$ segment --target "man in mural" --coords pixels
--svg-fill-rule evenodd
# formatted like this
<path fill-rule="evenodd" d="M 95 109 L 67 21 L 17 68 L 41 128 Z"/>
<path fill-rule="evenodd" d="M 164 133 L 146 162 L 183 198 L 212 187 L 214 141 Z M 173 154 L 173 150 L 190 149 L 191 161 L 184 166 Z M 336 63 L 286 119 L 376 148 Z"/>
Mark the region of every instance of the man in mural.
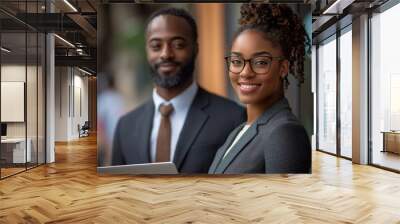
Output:
<path fill-rule="evenodd" d="M 146 48 L 147 58 L 152 74 L 152 78 L 155 86 L 151 99 L 138 108 L 124 116 L 120 119 L 117 126 L 113 144 L 112 165 L 118 165 L 173 161 L 180 173 L 207 173 L 209 167 L 217 150 L 224 142 L 230 132 L 245 120 L 245 110 L 235 103 L 206 91 L 196 83 L 193 75 L 198 48 L 197 35 L 197 26 L 195 21 L 189 13 L 182 9 L 172 8 L 164 8 L 152 14 L 148 21 L 146 29 Z"/>

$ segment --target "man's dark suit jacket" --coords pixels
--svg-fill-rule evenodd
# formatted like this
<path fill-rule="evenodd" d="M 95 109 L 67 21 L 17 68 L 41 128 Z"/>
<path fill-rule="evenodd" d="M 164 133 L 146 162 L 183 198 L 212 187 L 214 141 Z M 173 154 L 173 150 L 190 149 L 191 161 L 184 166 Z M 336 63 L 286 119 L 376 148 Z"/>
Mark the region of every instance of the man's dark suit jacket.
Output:
<path fill-rule="evenodd" d="M 173 161 L 180 173 L 207 173 L 213 159 L 217 150 L 225 141 L 230 132 L 239 125 L 246 119 L 246 114 L 244 109 L 234 102 L 210 93 L 200 88 L 199 88 L 189 110 L 178 140 Z M 154 102 L 151 100 L 133 111 L 124 116 L 119 120 L 114 137 L 113 146 L 112 165 L 137 164 L 146 163 L 150 163 L 150 140 L 154 111 Z"/>
<path fill-rule="evenodd" d="M 311 173 L 311 147 L 308 135 L 303 127 L 292 113 L 286 98 L 283 98 L 268 109 L 250 126 L 225 157 L 223 158 L 226 151 L 245 124 L 242 124 L 231 133 L 224 144 L 218 151 L 210 168 L 209 173 L 214 174 L 272 173 Z"/>

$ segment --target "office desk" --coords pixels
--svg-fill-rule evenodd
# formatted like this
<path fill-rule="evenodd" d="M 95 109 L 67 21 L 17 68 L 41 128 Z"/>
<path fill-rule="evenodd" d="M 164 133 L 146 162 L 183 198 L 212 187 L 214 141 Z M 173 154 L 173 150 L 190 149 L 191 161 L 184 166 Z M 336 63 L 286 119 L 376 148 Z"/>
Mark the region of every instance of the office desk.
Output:
<path fill-rule="evenodd" d="M 384 132 L 380 132 L 383 133 L 383 152 L 390 152 L 400 154 L 400 132 L 398 131 L 388 131 Z"/>
<path fill-rule="evenodd" d="M 6 160 L 6 163 L 20 163 L 31 162 L 31 148 L 32 142 L 30 138 L 27 138 L 27 140 L 25 143 L 25 138 L 7 138 L 5 139 L 1 139 L 1 154 L 2 158 Z M 28 143 L 25 152 L 25 148 L 26 142 Z"/>

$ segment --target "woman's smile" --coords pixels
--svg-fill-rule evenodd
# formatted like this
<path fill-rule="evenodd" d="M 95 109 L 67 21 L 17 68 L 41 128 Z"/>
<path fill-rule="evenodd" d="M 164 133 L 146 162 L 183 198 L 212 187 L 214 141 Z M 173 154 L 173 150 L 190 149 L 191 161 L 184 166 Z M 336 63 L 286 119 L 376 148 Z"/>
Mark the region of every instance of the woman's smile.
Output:
<path fill-rule="evenodd" d="M 262 85 L 257 83 L 243 82 L 238 82 L 239 90 L 240 90 L 240 94 L 247 95 L 247 94 L 251 94 L 257 91 L 261 86 Z"/>

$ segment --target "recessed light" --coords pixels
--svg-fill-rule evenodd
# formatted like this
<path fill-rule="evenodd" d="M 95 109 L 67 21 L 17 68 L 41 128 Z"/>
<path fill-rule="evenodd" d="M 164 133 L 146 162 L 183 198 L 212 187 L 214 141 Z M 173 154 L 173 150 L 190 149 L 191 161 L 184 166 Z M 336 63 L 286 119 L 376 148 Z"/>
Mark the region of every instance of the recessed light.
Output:
<path fill-rule="evenodd" d="M 12 51 L 4 47 L 1 47 L 1 51 L 3 51 L 7 53 L 10 53 Z"/>
<path fill-rule="evenodd" d="M 65 4 L 67 4 L 73 11 L 78 12 L 78 10 L 67 0 L 63 0 Z"/>
<path fill-rule="evenodd" d="M 78 67 L 78 71 L 79 70 L 84 73 L 90 76 L 92 76 L 92 74 L 87 71 L 82 69 Z"/>
<path fill-rule="evenodd" d="M 56 34 L 53 35 L 65 43 L 73 48 L 75 48 L 75 45 L 74 45 L 70 42 L 60 36 Z"/>

